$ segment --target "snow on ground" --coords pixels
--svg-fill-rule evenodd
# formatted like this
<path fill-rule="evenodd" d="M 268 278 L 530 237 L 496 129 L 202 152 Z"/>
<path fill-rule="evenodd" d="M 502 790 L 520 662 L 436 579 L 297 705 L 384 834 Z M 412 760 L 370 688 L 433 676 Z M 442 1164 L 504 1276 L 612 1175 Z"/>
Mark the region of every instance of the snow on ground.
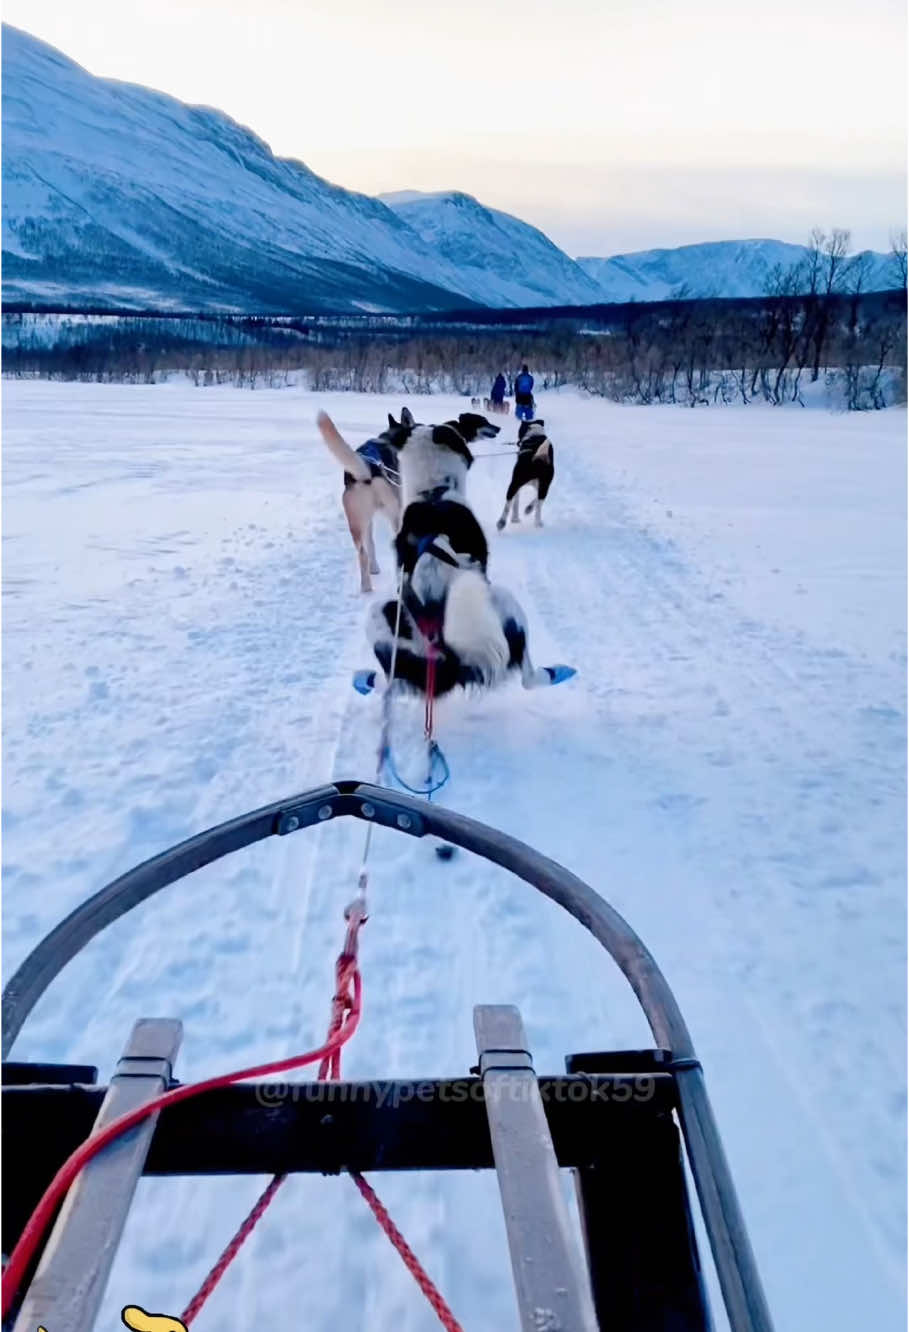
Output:
<path fill-rule="evenodd" d="M 599 888 L 643 936 L 675 990 L 699 1051 L 779 1332 L 893 1332 L 905 1324 L 905 412 L 850 416 L 796 410 L 622 408 L 564 393 L 539 403 L 556 445 L 557 474 L 543 529 L 493 530 L 511 466 L 509 457 L 480 458 L 471 476 L 472 501 L 491 534 L 493 575 L 525 602 L 537 662 L 572 661 L 581 674 L 559 689 L 443 703 L 437 727 L 454 775 L 442 801 L 529 841 Z M 350 690 L 351 670 L 370 663 L 353 553 L 339 506 L 340 478 L 313 425 L 322 405 L 355 442 L 374 432 L 401 400 L 282 391 L 8 383 L 4 384 L 4 959 L 7 978 L 39 938 L 82 899 L 140 860 L 209 825 L 333 777 L 373 778 L 379 704 Z M 309 1048 L 323 1038 L 342 921 L 363 846 L 363 825 L 348 822 L 253 847 L 174 885 L 99 937 L 46 995 L 16 1045 L 16 1057 L 94 1061 L 106 1079 L 135 1017 L 176 1014 L 186 1027 L 177 1073 L 185 1080 Z M 580 927 L 505 873 L 465 856 L 443 866 L 423 844 L 385 834 L 373 842 L 371 919 L 363 935 L 364 1021 L 343 1063 L 346 1077 L 459 1075 L 473 1062 L 472 1005 L 512 1001 L 522 1007 L 539 1070 L 559 1072 L 570 1050 L 638 1045 L 650 1035 L 617 971 Z M 424 1332 L 436 1321 L 349 1182 L 291 1178 L 197 1325 L 234 1330 L 276 1324 L 292 1308 L 303 1326 Z M 382 1196 L 468 1330 L 516 1327 L 503 1226 L 492 1176 L 377 1178 Z M 108 1295 L 105 1326 L 126 1302 L 178 1313 L 264 1181 L 143 1181 Z M 417 398 L 418 417 L 442 421 L 466 404 Z"/>

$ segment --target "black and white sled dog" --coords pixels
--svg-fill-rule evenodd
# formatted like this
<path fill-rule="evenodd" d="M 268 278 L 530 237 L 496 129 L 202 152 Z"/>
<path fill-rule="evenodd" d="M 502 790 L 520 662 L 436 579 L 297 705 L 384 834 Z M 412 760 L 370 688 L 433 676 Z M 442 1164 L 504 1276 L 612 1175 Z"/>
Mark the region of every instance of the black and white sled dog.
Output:
<path fill-rule="evenodd" d="M 470 412 L 442 425 L 416 425 L 408 415 L 393 440 L 400 475 L 402 515 L 395 543 L 402 595 L 374 606 L 368 625 L 374 653 L 386 677 L 400 680 L 419 692 L 426 692 L 429 660 L 433 660 L 434 694 L 439 697 L 458 687 L 491 687 L 504 681 L 511 672 L 519 672 L 525 689 L 559 682 L 575 672 L 566 667 L 533 667 L 528 649 L 526 617 L 517 600 L 505 589 L 488 581 L 488 542 L 467 500 L 466 481 L 473 459 L 469 445 L 475 438 L 494 438 L 501 428 Z M 375 672 L 359 672 L 354 684 L 364 693 L 375 685 Z"/>
<path fill-rule="evenodd" d="M 525 508 L 525 515 L 535 509 L 535 526 L 542 526 L 542 506 L 548 494 L 554 478 L 554 453 L 552 444 L 545 433 L 543 420 L 537 419 L 521 423 L 518 434 L 518 454 L 506 495 L 505 505 L 496 525 L 500 531 L 505 527 L 509 505 L 512 509 L 511 523 L 519 523 L 519 491 L 526 486 L 536 486 L 536 498 Z"/>

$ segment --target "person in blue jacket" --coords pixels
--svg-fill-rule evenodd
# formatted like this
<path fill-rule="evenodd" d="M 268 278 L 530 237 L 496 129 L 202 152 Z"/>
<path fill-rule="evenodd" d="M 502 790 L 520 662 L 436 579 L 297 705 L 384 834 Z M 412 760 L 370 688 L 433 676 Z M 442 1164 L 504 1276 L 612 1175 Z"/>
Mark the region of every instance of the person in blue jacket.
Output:
<path fill-rule="evenodd" d="M 507 382 L 505 376 L 499 372 L 494 382 L 491 390 L 490 399 L 493 404 L 500 406 L 503 404 L 507 387 Z"/>
<path fill-rule="evenodd" d="M 520 372 L 516 377 L 514 383 L 515 415 L 522 420 L 532 420 L 535 408 L 533 394 L 534 378 L 529 374 L 528 366 L 524 364 Z"/>

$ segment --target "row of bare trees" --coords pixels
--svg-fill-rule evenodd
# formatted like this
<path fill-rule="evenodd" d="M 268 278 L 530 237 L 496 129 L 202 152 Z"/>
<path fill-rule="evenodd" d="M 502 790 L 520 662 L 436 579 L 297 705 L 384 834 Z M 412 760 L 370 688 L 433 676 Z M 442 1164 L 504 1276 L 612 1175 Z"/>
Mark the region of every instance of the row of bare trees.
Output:
<path fill-rule="evenodd" d="M 805 386 L 822 376 L 838 389 L 849 409 L 878 408 L 906 399 L 906 304 L 856 292 L 832 300 L 794 297 L 782 290 L 757 302 L 681 302 L 673 309 L 650 313 L 645 306 L 629 307 L 619 327 L 595 331 L 553 327 L 515 332 L 429 332 L 392 340 L 348 338 L 334 344 L 157 346 L 153 337 L 133 338 L 127 320 L 119 338 L 64 346 L 7 346 L 4 357 L 4 373 L 101 382 L 151 383 L 179 372 L 201 387 L 231 383 L 250 388 L 280 386 L 302 377 L 314 390 L 417 394 L 445 392 L 469 396 L 487 393 L 493 375 L 530 360 L 541 391 L 571 385 L 618 402 L 700 405 L 731 401 L 802 402 Z"/>
<path fill-rule="evenodd" d="M 572 385 L 619 402 L 701 405 L 731 401 L 802 402 L 805 386 L 822 378 L 849 410 L 877 409 L 906 399 L 906 234 L 893 237 L 892 258 L 903 288 L 882 292 L 869 290 L 872 261 L 867 255 L 849 259 L 849 232 L 816 230 L 799 264 L 770 272 L 762 298 L 735 300 L 682 300 L 618 307 L 599 320 L 544 316 L 519 325 L 457 326 L 408 319 L 359 330 L 354 320 L 327 328 L 293 327 L 266 319 L 205 321 L 128 318 L 68 323 L 58 337 L 50 336 L 46 320 L 31 323 L 4 314 L 4 373 L 80 380 L 150 382 L 180 371 L 198 385 L 280 386 L 302 377 L 317 391 L 423 394 L 445 392 L 471 396 L 486 392 L 495 374 L 531 360 L 539 390 Z"/>

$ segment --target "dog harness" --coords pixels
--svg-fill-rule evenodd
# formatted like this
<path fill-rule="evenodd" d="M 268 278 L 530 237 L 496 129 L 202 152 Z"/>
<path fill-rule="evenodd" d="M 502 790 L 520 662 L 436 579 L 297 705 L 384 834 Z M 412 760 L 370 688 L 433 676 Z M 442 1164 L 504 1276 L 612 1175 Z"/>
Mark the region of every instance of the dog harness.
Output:
<path fill-rule="evenodd" d="M 394 486 L 400 487 L 400 481 L 397 455 L 393 447 L 384 441 L 376 439 L 370 439 L 356 451 L 368 463 L 375 477 L 381 476 Z"/>

